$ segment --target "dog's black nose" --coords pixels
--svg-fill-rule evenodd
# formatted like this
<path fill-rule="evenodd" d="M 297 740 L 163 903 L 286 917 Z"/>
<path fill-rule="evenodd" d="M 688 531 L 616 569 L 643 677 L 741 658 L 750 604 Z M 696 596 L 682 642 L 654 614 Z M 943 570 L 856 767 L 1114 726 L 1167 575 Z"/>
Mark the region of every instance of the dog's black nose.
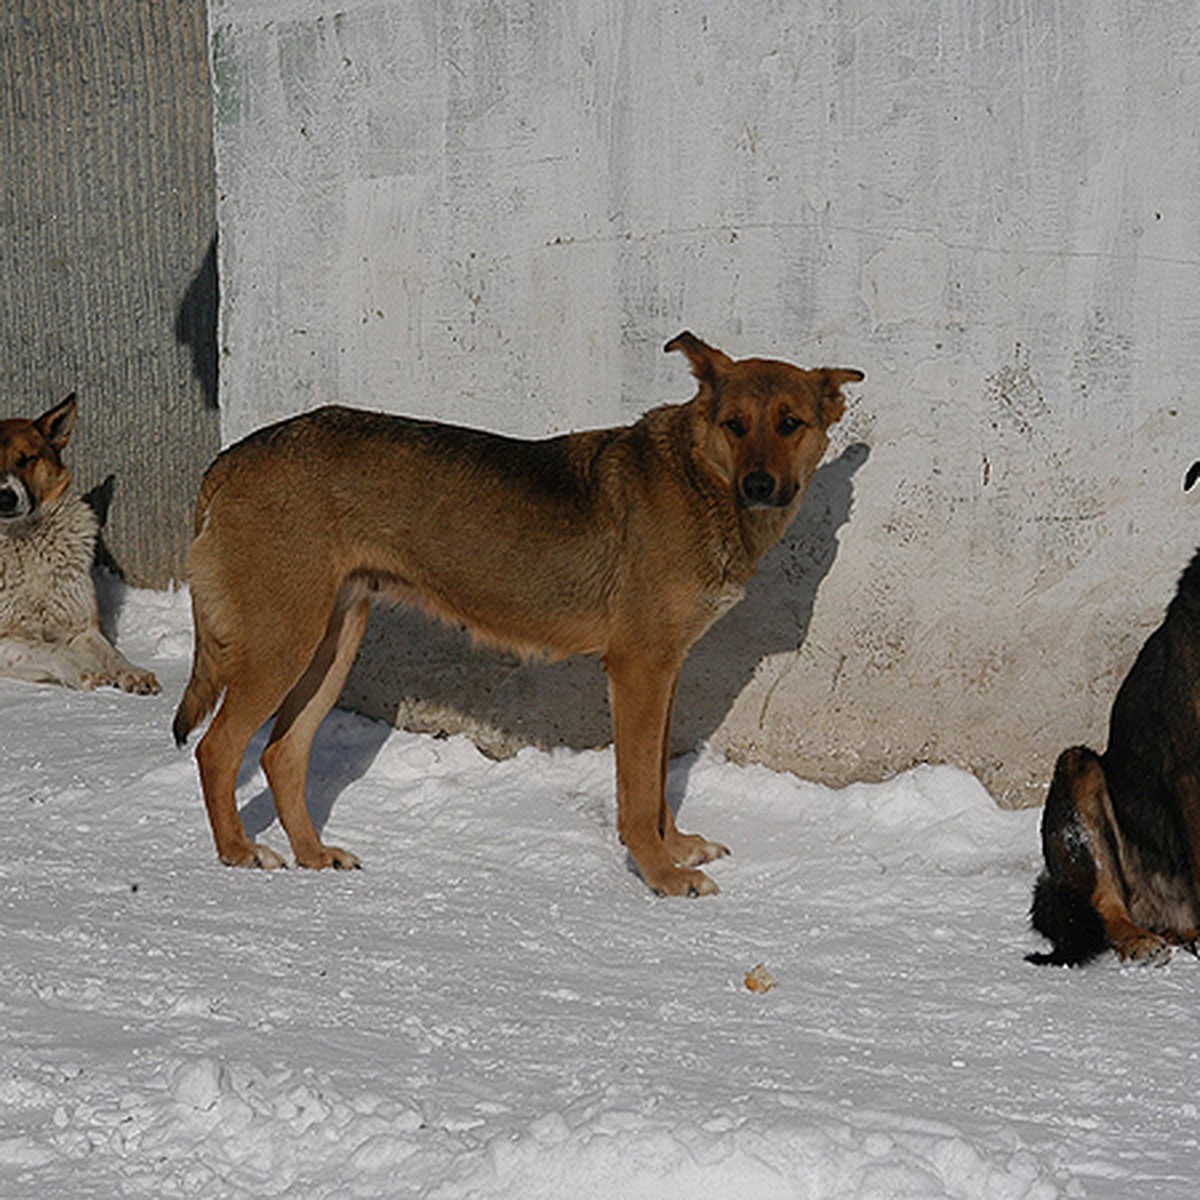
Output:
<path fill-rule="evenodd" d="M 765 471 L 753 471 L 744 476 L 741 483 L 741 490 L 744 502 L 748 505 L 765 505 L 771 502 L 775 492 L 776 482 L 773 476 Z"/>

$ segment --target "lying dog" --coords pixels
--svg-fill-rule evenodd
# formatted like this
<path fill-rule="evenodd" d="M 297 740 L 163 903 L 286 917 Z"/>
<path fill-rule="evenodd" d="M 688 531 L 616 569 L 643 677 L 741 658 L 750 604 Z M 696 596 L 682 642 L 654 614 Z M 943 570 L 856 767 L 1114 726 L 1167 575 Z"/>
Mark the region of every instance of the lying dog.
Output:
<path fill-rule="evenodd" d="M 355 855 L 322 843 L 306 811 L 305 782 L 312 737 L 340 693 L 365 628 L 371 596 L 411 603 L 500 647 L 557 658 L 578 654 L 601 655 L 608 675 L 616 746 L 618 833 L 648 885 L 661 894 L 710 894 L 718 888 L 697 866 L 728 853 L 723 846 L 678 830 L 664 793 L 675 682 L 689 648 L 740 597 L 762 554 L 779 539 L 795 514 L 827 445 L 827 428 L 843 414 L 842 385 L 864 378 L 857 369 L 802 370 L 777 360 L 733 360 L 685 332 L 665 346 L 686 355 L 700 384 L 693 400 L 652 410 L 634 425 L 528 441 L 447 425 L 337 407 L 322 408 L 258 431 L 218 456 L 200 488 L 190 566 L 196 644 L 192 673 L 173 724 L 178 743 L 224 698 L 195 754 L 219 858 L 230 865 L 277 867 L 283 859 L 248 839 L 236 807 L 235 783 L 250 736 L 270 715 L 278 713 L 261 761 L 298 865 L 357 867 Z"/>
<path fill-rule="evenodd" d="M 1045 868 L 1035 887 L 1031 915 L 1033 927 L 1053 943 L 1051 952 L 1028 955 L 1029 962 L 1076 966 L 1112 948 L 1122 960 L 1139 960 L 1167 954 L 1174 945 L 1194 949 L 1200 932 L 1200 557 L 1198 552 L 1183 574 L 1162 625 L 1147 640 L 1117 694 L 1111 713 L 1108 746 L 1102 756 L 1085 747 L 1069 748 L 1059 757 L 1043 814 L 1042 833 Z M 1190 487 L 1200 473 L 1200 462 L 1190 469 L 1184 486 Z"/>
<path fill-rule="evenodd" d="M 76 418 L 76 400 L 73 394 L 35 420 L 11 419 L 0 421 L 0 675 L 31 682 L 50 682 L 84 690 L 107 684 L 144 695 L 160 690 L 155 675 L 130 663 L 101 633 L 95 589 L 91 573 L 99 524 L 93 510 L 69 488 L 71 476 L 61 457 Z"/>

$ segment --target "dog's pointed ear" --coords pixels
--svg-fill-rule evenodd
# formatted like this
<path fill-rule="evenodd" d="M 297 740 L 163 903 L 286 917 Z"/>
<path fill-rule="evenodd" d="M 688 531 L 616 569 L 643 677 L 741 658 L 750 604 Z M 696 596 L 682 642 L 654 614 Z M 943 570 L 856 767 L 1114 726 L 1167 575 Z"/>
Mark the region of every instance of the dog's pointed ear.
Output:
<path fill-rule="evenodd" d="M 1200 476 L 1200 461 L 1192 464 L 1185 475 L 1184 486 L 1184 490 L 1190 490 Z"/>
<path fill-rule="evenodd" d="M 35 426 L 44 438 L 59 451 L 65 447 L 72 431 L 76 416 L 76 393 L 71 393 L 57 405 L 40 416 L 35 422 Z"/>
<path fill-rule="evenodd" d="M 723 352 L 706 344 L 689 331 L 684 331 L 665 344 L 663 352 L 683 351 L 691 364 L 693 373 L 697 379 L 711 387 L 715 384 L 717 376 L 733 365 L 733 361 Z"/>
<path fill-rule="evenodd" d="M 845 399 L 840 389 L 847 383 L 860 382 L 866 377 L 862 371 L 850 368 L 824 368 L 819 373 L 822 394 L 821 409 L 821 418 L 826 427 L 838 421 L 845 412 Z"/>

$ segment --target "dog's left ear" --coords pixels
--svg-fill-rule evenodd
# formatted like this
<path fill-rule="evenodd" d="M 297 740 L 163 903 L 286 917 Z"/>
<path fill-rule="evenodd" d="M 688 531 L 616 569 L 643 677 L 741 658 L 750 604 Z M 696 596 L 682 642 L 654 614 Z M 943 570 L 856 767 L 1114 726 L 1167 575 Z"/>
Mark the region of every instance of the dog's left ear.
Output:
<path fill-rule="evenodd" d="M 840 419 L 845 411 L 845 399 L 840 390 L 846 383 L 859 382 L 866 378 L 862 371 L 850 368 L 824 368 L 819 373 L 822 394 L 821 415 L 823 423 L 827 427 Z"/>
<path fill-rule="evenodd" d="M 714 387 L 720 374 L 728 370 L 733 364 L 733 360 L 723 352 L 706 344 L 689 331 L 684 331 L 666 343 L 664 347 L 664 352 L 682 351 L 688 358 L 694 375 L 703 384 Z"/>
<path fill-rule="evenodd" d="M 65 446 L 70 436 L 76 417 L 76 393 L 71 393 L 57 405 L 40 416 L 35 422 L 35 426 L 41 434 L 52 446 L 61 451 Z"/>
<path fill-rule="evenodd" d="M 1185 475 L 1184 486 L 1184 490 L 1190 490 L 1200 476 L 1200 462 L 1194 462 Z"/>

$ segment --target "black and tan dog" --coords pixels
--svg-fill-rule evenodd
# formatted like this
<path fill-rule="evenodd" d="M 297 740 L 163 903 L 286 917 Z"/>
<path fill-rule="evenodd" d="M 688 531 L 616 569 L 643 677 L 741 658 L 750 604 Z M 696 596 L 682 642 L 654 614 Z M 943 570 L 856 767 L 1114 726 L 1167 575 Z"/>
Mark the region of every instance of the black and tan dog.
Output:
<path fill-rule="evenodd" d="M 36 419 L 14 418 L 0 421 L 0 675 L 29 682 L 52 682 L 83 690 L 106 685 L 144 694 L 159 691 L 155 675 L 128 662 L 101 632 L 95 589 L 91 572 L 99 523 L 93 509 L 69 487 L 72 475 L 61 459 L 76 419 L 76 397 L 72 394 Z"/>
<path fill-rule="evenodd" d="M 1053 943 L 1051 952 L 1029 955 L 1031 963 L 1080 965 L 1111 947 L 1121 959 L 1142 960 L 1168 953 L 1175 945 L 1194 949 L 1200 934 L 1200 556 L 1198 552 L 1182 575 L 1162 625 L 1147 640 L 1116 696 L 1111 715 L 1107 750 L 1100 756 L 1084 746 L 1068 749 L 1059 757 L 1043 814 L 1042 833 L 1045 869 L 1036 884 L 1031 913 L 1033 927 Z M 1200 474 L 1200 462 L 1190 469 L 1184 485 L 1189 488 Z"/>
<path fill-rule="evenodd" d="M 236 808 L 235 783 L 249 738 L 269 716 L 278 713 L 261 761 L 298 865 L 316 868 L 358 866 L 355 855 L 322 843 L 306 809 L 305 782 L 312 737 L 342 688 L 362 636 L 372 596 L 412 604 L 501 647 L 558 658 L 581 653 L 603 657 L 616 736 L 618 833 L 651 889 L 664 894 L 708 894 L 718 888 L 697 866 L 727 853 L 723 846 L 678 831 L 664 793 L 671 714 L 678 674 L 690 646 L 737 600 L 761 557 L 789 526 L 827 446 L 827 428 L 843 414 L 842 385 L 864 378 L 854 369 L 803 370 L 771 359 L 734 360 L 685 332 L 665 347 L 685 353 L 700 384 L 691 402 L 657 408 L 633 425 L 527 442 L 454 426 L 338 407 L 323 408 L 258 431 L 218 456 L 200 488 L 190 566 L 196 641 L 193 670 L 173 727 L 179 743 L 221 702 L 195 754 L 219 858 L 230 865 L 276 867 L 284 860 L 248 839 Z"/>

